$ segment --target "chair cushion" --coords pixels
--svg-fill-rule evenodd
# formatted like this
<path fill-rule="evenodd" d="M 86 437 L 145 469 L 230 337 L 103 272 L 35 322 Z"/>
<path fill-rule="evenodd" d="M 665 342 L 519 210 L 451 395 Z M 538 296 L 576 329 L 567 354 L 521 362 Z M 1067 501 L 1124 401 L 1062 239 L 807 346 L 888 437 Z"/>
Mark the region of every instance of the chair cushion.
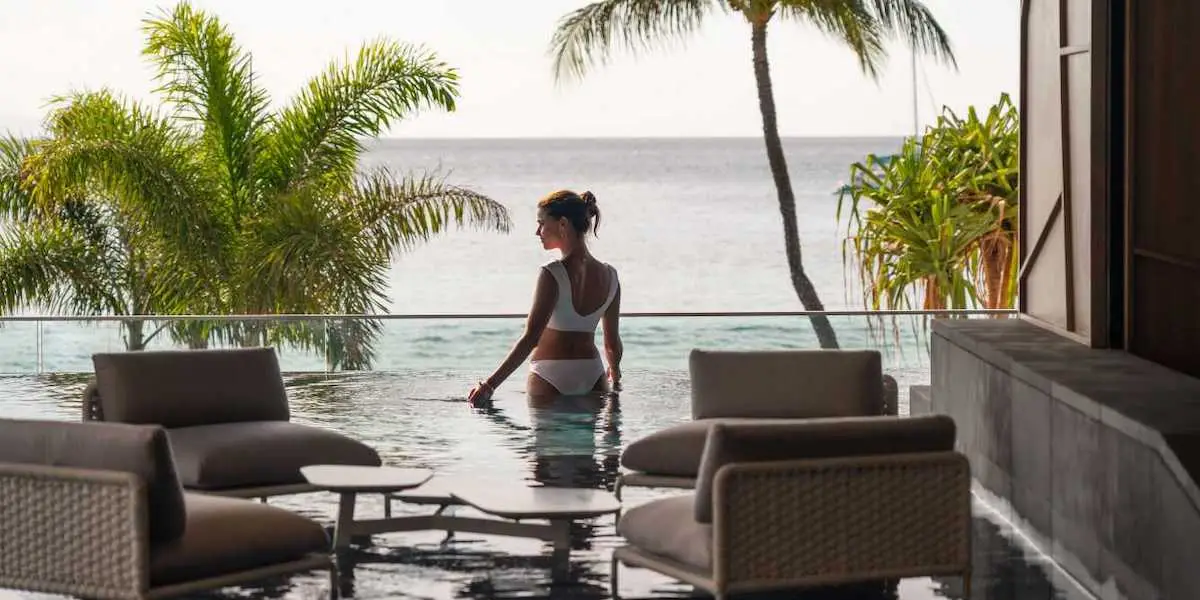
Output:
<path fill-rule="evenodd" d="M 167 541 L 179 538 L 184 533 L 185 521 L 183 491 L 177 476 L 167 435 L 161 427 L 110 423 L 0 419 L 0 462 L 114 471 L 135 474 L 145 482 L 148 511 L 148 536 L 151 541 Z"/>
<path fill-rule="evenodd" d="M 186 492 L 185 499 L 187 515 L 186 533 L 179 539 L 152 547 L 150 555 L 150 586 L 168 585 L 300 559 L 311 553 L 328 553 L 330 541 L 322 525 L 313 520 L 287 510 L 251 500 L 229 498 Z"/>
<path fill-rule="evenodd" d="M 695 478 L 699 472 L 700 463 L 710 426 L 715 423 L 755 423 L 758 419 L 722 418 L 684 422 L 655 432 L 630 443 L 621 453 L 621 465 L 628 469 L 648 474 L 657 475 Z M 781 419 L 780 422 L 799 422 L 794 419 Z"/>
<path fill-rule="evenodd" d="M 299 471 L 301 467 L 314 464 L 336 464 L 378 466 L 382 462 L 374 448 L 337 432 L 321 427 L 281 421 L 263 421 L 188 427 L 168 430 L 180 478 L 184 486 L 190 489 L 209 490 L 300 483 L 306 482 Z"/>
<path fill-rule="evenodd" d="M 918 417 L 896 417 L 884 416 L 810 420 L 798 423 L 782 423 L 770 420 L 747 424 L 716 423 L 710 428 L 695 489 L 695 519 L 703 523 L 712 523 L 714 480 L 721 467 L 731 463 L 739 463 L 949 451 L 954 449 L 956 430 L 954 421 L 947 415 L 927 415 Z"/>
<path fill-rule="evenodd" d="M 275 351 L 270 347 L 198 350 L 140 351 L 93 354 L 93 360 L 101 412 L 107 421 L 131 423 L 159 424 L 168 428 L 234 422 L 278 420 L 285 421 L 289 418 L 288 402 Z"/>
<path fill-rule="evenodd" d="M 723 417 L 810 418 L 879 415 L 885 413 L 881 355 L 876 350 L 713 351 L 693 350 L 689 358 L 692 415 L 694 419 Z"/>
<path fill-rule="evenodd" d="M 617 524 L 617 533 L 631 545 L 649 553 L 664 557 L 706 571 L 712 571 L 712 525 L 697 522 L 694 518 L 694 494 L 688 493 L 655 500 L 624 510 Z"/>

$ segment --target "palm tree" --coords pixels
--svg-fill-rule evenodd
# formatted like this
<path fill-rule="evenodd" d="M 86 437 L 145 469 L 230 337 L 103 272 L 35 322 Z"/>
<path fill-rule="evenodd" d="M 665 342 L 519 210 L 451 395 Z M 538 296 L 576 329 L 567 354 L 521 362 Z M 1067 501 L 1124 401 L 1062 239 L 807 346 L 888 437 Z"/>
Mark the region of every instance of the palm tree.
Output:
<path fill-rule="evenodd" d="M 824 307 L 803 266 L 794 195 L 778 130 L 767 51 L 767 28 L 775 18 L 805 23 L 843 42 L 856 56 L 864 72 L 877 79 L 887 55 L 884 45 L 886 37 L 901 37 L 915 49 L 952 63 L 956 63 L 946 34 L 920 0 L 599 0 L 567 14 L 559 23 L 551 43 L 555 77 L 580 77 L 593 64 L 606 61 L 615 41 L 634 51 L 697 31 L 704 18 L 717 11 L 739 13 L 750 26 L 752 55 L 767 157 L 777 193 L 784 232 L 785 250 L 794 289 L 805 310 L 824 311 Z M 818 314 L 810 318 L 822 348 L 838 348 L 837 336 L 826 315 Z"/>
<path fill-rule="evenodd" d="M 78 202 L 104 219 L 106 245 L 125 244 L 128 260 L 115 260 L 110 250 L 75 255 L 68 269 L 83 272 L 127 261 L 126 278 L 105 280 L 128 299 L 122 310 L 94 302 L 93 288 L 47 269 L 31 270 L 11 258 L 18 255 L 17 237 L 0 244 L 0 305 L 8 310 L 35 300 L 81 313 L 309 313 L 376 314 L 385 310 L 387 271 L 395 255 L 454 226 L 473 226 L 508 232 L 511 224 L 505 207 L 481 194 L 449 183 L 436 174 L 403 174 L 380 168 L 364 172 L 357 167 L 366 141 L 379 137 L 391 124 L 423 109 L 454 110 L 458 75 L 428 51 L 383 39 L 362 45 L 354 57 L 330 65 L 281 108 L 273 111 L 251 68 L 251 59 L 218 19 L 183 3 L 146 20 L 144 53 L 154 65 L 162 109 L 127 100 L 107 89 L 77 92 L 58 99 L 47 120 L 48 139 L 23 146 L 15 187 L 0 175 L 0 188 L 28 205 L 10 213 L 35 215 L 13 230 L 32 240 L 61 230 L 59 215 Z M 378 320 L 350 320 L 336 333 L 302 325 L 174 328 L 173 334 L 194 346 L 206 345 L 213 334 L 241 344 L 287 341 L 307 348 L 338 341 L 344 368 L 363 368 L 371 359 L 370 343 L 378 333 Z"/>

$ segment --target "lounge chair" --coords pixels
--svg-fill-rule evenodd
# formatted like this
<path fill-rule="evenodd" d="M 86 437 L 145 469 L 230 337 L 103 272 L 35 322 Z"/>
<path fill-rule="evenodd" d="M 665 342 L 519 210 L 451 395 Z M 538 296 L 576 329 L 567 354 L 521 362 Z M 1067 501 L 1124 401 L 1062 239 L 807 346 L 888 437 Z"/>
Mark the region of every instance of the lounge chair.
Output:
<path fill-rule="evenodd" d="M 736 593 L 779 590 L 938 575 L 961 575 L 969 597 L 971 545 L 971 479 L 967 457 L 955 451 L 955 424 L 946 415 L 913 418 L 867 417 L 788 423 L 715 424 L 709 429 L 697 486 L 693 493 L 680 493 L 626 509 L 616 528 L 626 545 L 615 549 L 612 560 L 613 597 L 617 597 L 619 563 L 650 569 L 697 587 L 720 598 Z"/>
<path fill-rule="evenodd" d="M 183 492 L 165 430 L 156 426 L 0 419 L 0 521 L 4 528 L 0 551 L 0 588 L 86 597 L 129 600 L 172 597 L 201 590 L 248 583 L 290 573 L 331 568 L 329 539 L 322 525 L 301 515 L 255 501 Z"/>
<path fill-rule="evenodd" d="M 893 377 L 883 374 L 881 354 L 873 350 L 708 351 L 692 350 L 689 360 L 691 387 L 691 420 L 653 433 L 629 444 L 621 454 L 621 465 L 628 471 L 619 475 L 614 491 L 619 497 L 623 487 L 633 486 L 690 489 L 694 487 L 709 427 L 715 423 L 738 424 L 764 421 L 802 422 L 812 419 L 896 415 L 898 387 Z"/>
<path fill-rule="evenodd" d="M 289 404 L 274 348 L 262 348 L 94 353 L 95 376 L 84 391 L 83 420 L 160 425 L 166 429 L 174 454 L 180 478 L 185 489 L 235 497 L 262 497 L 314 491 L 298 470 L 310 464 L 381 465 L 379 454 L 368 445 L 330 429 L 291 422 Z"/>

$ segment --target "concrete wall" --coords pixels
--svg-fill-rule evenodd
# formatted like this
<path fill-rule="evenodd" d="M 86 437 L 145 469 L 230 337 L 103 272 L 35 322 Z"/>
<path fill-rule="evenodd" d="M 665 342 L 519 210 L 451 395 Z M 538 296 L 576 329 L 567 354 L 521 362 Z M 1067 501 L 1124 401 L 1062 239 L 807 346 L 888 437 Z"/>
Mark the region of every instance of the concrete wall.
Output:
<path fill-rule="evenodd" d="M 969 456 L 977 483 L 1001 500 L 1013 521 L 1023 523 L 1039 546 L 1098 597 L 1183 600 L 1200 598 L 1200 530 L 1199 491 L 1168 440 L 1193 440 L 1200 425 L 1200 383 L 1124 353 L 1090 349 L 1020 320 L 937 321 L 933 329 L 931 411 L 950 415 L 958 425 L 960 448 Z M 1193 399 L 1191 403 L 1174 402 L 1174 396 Z"/>

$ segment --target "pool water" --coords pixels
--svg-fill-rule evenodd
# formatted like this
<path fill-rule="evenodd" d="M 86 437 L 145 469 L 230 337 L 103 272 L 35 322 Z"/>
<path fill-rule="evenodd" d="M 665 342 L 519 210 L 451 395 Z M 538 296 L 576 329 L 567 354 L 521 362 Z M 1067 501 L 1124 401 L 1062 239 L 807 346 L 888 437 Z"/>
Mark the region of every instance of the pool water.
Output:
<path fill-rule="evenodd" d="M 520 372 L 499 389 L 492 409 L 472 409 L 463 400 L 475 372 L 443 370 L 287 375 L 293 420 L 332 428 L 374 445 L 388 465 L 431 468 L 438 473 L 506 483 L 521 481 L 528 485 L 577 486 L 611 490 L 619 471 L 619 451 L 632 440 L 689 417 L 686 370 L 626 371 L 625 388 L 617 399 L 568 401 L 550 408 L 532 409 L 523 397 Z M 612 516 L 579 525 L 573 532 L 570 577 L 565 584 L 551 585 L 548 542 L 460 533 L 447 543 L 443 532 L 408 532 L 374 536 L 368 546 L 357 546 L 335 584 L 344 598 L 370 599 L 531 598 L 603 598 L 609 595 L 609 554 L 618 543 Z M 1044 557 L 1029 548 L 1009 525 L 984 503 L 976 501 L 973 600 L 1081 600 L 1087 597 Z M 0 414 L 21 418 L 79 419 L 81 393 L 87 374 L 0 377 Z M 786 594 L 800 600 L 870 598 L 905 600 L 962 599 L 960 582 L 955 578 L 913 578 L 884 591 L 873 585 Z M 326 573 L 296 575 L 252 587 L 228 589 L 199 598 L 325 598 L 332 584 Z M 667 598 L 693 595 L 691 588 L 649 571 L 621 568 L 622 598 Z M 326 492 L 271 499 L 273 503 L 332 523 L 337 497 Z M 632 488 L 624 493 L 626 505 L 634 505 L 673 491 Z M 382 497 L 360 497 L 359 515 L 382 514 Z M 395 503 L 396 512 L 426 512 L 430 509 Z M 45 597 L 0 591 L 0 599 Z"/>

